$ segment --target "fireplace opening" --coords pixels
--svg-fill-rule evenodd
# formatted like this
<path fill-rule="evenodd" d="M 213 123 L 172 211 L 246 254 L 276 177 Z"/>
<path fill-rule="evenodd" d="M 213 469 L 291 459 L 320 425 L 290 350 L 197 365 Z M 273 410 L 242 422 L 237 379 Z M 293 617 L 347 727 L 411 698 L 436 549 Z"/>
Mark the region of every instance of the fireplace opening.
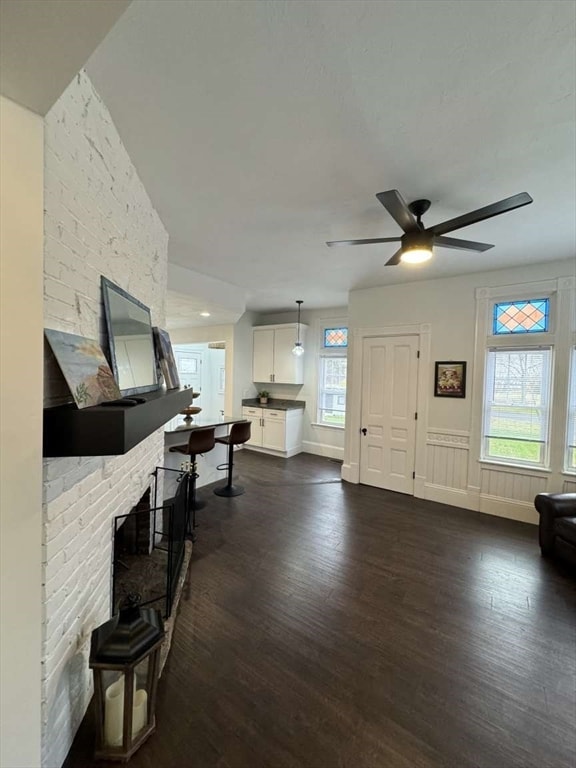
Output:
<path fill-rule="evenodd" d="M 117 612 L 129 593 L 141 594 L 141 604 L 158 608 L 166 619 L 170 616 L 185 551 L 188 497 L 186 475 L 180 472 L 170 483 L 159 482 L 161 472 L 175 472 L 157 466 L 154 475 L 154 505 L 152 505 L 152 490 L 148 488 L 138 503 L 128 514 L 114 518 L 114 528 L 112 580 L 112 614 Z M 158 505 L 159 487 L 169 487 L 173 495 Z"/>

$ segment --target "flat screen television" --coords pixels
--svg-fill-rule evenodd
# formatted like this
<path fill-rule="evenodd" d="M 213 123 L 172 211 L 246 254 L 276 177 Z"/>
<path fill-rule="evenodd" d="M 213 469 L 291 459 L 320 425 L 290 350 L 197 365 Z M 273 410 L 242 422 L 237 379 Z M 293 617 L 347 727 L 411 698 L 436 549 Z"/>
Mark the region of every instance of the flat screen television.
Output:
<path fill-rule="evenodd" d="M 102 275 L 101 280 L 105 319 L 108 337 L 108 347 L 110 363 L 123 397 L 154 391 L 159 388 L 150 313 L 149 308 Z"/>

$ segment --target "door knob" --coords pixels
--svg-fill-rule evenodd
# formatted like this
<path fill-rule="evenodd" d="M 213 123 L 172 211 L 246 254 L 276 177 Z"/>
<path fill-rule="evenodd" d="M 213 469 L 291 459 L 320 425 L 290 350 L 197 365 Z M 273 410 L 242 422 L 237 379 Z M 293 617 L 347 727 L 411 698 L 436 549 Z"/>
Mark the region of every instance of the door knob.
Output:
<path fill-rule="evenodd" d="M 367 428 L 361 428 L 361 431 L 364 436 L 368 435 L 367 434 Z"/>

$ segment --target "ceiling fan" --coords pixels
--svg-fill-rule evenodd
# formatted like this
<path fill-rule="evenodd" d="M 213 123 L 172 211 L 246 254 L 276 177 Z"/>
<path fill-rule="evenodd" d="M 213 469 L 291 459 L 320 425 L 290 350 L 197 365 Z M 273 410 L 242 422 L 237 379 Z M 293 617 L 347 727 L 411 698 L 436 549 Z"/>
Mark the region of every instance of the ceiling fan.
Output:
<path fill-rule="evenodd" d="M 375 195 L 405 233 L 402 237 L 347 240 L 326 242 L 327 246 L 339 246 L 371 244 L 393 242 L 401 242 L 401 248 L 386 262 L 385 266 L 396 266 L 400 261 L 408 263 L 421 263 L 432 257 L 432 246 L 481 252 L 488 250 L 494 245 L 446 237 L 445 234 L 518 208 L 533 202 L 532 196 L 525 192 L 517 194 L 487 206 L 427 228 L 422 224 L 421 217 L 429 210 L 431 203 L 426 199 L 419 199 L 408 205 L 397 190 L 389 190 Z"/>

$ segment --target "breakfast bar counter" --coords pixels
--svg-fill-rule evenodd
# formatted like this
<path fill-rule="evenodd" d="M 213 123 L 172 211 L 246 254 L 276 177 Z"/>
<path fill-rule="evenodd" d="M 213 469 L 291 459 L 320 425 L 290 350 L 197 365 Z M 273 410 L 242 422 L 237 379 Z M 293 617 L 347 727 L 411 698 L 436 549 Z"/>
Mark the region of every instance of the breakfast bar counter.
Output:
<path fill-rule="evenodd" d="M 193 421 L 185 422 L 182 414 L 172 419 L 164 426 L 165 444 L 164 466 L 170 469 L 179 470 L 187 458 L 180 453 L 170 451 L 171 447 L 188 443 L 190 432 L 195 429 L 210 427 L 215 427 L 215 434 L 216 438 L 227 436 L 230 425 L 245 420 L 241 417 L 217 416 L 206 415 L 202 413 L 195 416 Z M 197 457 L 197 469 L 198 473 L 197 488 L 221 480 L 225 480 L 225 472 L 216 469 L 217 465 L 225 464 L 227 460 L 227 446 L 217 443 L 212 451 Z"/>

